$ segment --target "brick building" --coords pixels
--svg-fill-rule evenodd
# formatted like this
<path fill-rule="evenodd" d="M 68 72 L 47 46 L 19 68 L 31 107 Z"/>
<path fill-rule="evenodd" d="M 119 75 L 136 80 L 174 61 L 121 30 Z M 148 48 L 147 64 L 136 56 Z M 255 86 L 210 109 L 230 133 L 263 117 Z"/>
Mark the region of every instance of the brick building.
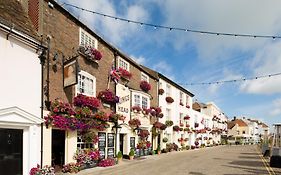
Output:
<path fill-rule="evenodd" d="M 117 112 L 116 106 L 102 103 L 101 110 L 107 113 L 116 112 L 126 115 L 126 119 L 122 125 L 110 123 L 110 126 L 104 131 L 98 131 L 101 141 L 95 146 L 85 144 L 77 131 L 65 130 L 49 127 L 44 129 L 44 146 L 43 151 L 44 165 L 62 165 L 67 163 L 74 162 L 73 156 L 78 148 L 95 147 L 99 147 L 102 157 L 111 157 L 115 155 L 117 151 L 121 150 L 124 154 L 128 154 L 131 147 L 136 147 L 138 140 L 137 133 L 128 126 L 128 121 L 132 118 L 137 118 L 141 120 L 142 125 L 138 129 L 142 128 L 147 130 L 151 129 L 151 119 L 131 113 L 131 107 L 135 105 L 148 108 L 151 106 L 158 106 L 157 95 L 157 79 L 135 62 L 103 39 L 61 6 L 54 1 L 40 0 L 23 1 L 24 6 L 39 34 L 42 35 L 48 46 L 49 50 L 48 56 L 49 64 L 45 68 L 45 93 L 46 109 L 45 114 L 48 114 L 48 102 L 53 101 L 58 98 L 65 102 L 73 103 L 73 99 L 76 95 L 81 93 L 88 96 L 96 97 L 102 91 L 108 90 L 121 97 L 129 95 L 127 106 L 123 107 L 121 103 L 117 103 Z M 120 68 L 129 72 L 132 74 L 130 82 L 120 80 L 117 84 L 110 73 L 113 71 L 119 71 Z M 81 47 L 81 45 L 88 46 L 97 50 L 102 54 L 102 59 L 95 60 L 87 55 L 88 47 Z M 149 82 L 152 88 L 147 93 L 140 89 L 140 85 L 141 79 Z M 122 127 L 118 134 L 115 126 Z M 104 140 L 111 140 L 110 143 Z"/>

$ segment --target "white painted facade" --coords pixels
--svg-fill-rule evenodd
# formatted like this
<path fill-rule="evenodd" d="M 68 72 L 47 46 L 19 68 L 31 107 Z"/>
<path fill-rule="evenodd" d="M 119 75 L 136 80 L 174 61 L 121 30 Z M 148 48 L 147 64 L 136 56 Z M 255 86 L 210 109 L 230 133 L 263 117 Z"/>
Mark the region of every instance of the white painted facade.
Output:
<path fill-rule="evenodd" d="M 159 119 L 160 122 L 166 124 L 164 123 L 168 120 L 172 120 L 173 121 L 173 126 L 168 127 L 167 128 L 161 135 L 161 148 L 165 148 L 166 147 L 166 143 L 163 143 L 162 140 L 164 137 L 168 138 L 168 142 L 167 143 L 175 143 L 180 147 L 181 147 L 181 143 L 177 140 L 180 138 L 188 138 L 188 141 L 183 143 L 185 146 L 194 144 L 195 137 L 194 133 L 190 134 L 186 132 L 182 131 L 177 132 L 173 131 L 173 127 L 174 126 L 176 125 L 180 126 L 181 128 L 185 128 L 187 123 L 189 126 L 190 124 L 190 128 L 194 128 L 194 124 L 196 120 L 200 121 L 200 117 L 199 115 L 197 119 L 193 114 L 192 105 L 192 97 L 188 94 L 185 93 L 160 77 L 159 82 L 159 89 L 163 89 L 164 93 L 163 94 L 158 96 L 159 100 L 159 107 L 161 107 L 164 117 Z M 169 103 L 166 101 L 166 97 L 172 97 L 174 101 L 173 103 Z M 185 120 L 183 119 L 186 115 L 190 116 L 190 120 Z"/>
<path fill-rule="evenodd" d="M 7 33 L 0 31 L 0 78 L 1 82 L 0 93 L 1 100 L 0 101 L 0 128 L 11 129 L 16 129 L 23 130 L 23 143 L 22 147 L 23 151 L 23 155 L 22 159 L 23 165 L 23 174 L 28 175 L 30 169 L 40 163 L 40 156 L 41 134 L 40 125 L 43 121 L 40 114 L 41 96 L 41 68 L 40 61 L 37 54 L 35 53 L 35 49 L 29 46 L 22 41 L 20 41 L 11 34 L 7 38 Z"/>

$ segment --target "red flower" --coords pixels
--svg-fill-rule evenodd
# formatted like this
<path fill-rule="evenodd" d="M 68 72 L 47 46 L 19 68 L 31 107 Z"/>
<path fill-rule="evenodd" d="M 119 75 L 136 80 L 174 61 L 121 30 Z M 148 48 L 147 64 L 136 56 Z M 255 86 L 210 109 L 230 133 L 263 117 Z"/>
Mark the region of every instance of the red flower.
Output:
<path fill-rule="evenodd" d="M 162 123 L 157 121 L 158 122 L 156 122 L 153 124 L 155 128 L 163 130 L 164 130 L 168 127 L 166 125 Z"/>
<path fill-rule="evenodd" d="M 180 132 L 180 127 L 178 125 L 174 125 L 176 126 L 173 126 L 173 130 L 178 132 L 179 130 Z"/>
<path fill-rule="evenodd" d="M 142 110 L 140 106 L 133 106 L 132 109 L 134 111 L 140 112 Z"/>
<path fill-rule="evenodd" d="M 115 104 L 119 102 L 119 97 L 114 94 L 114 93 L 109 90 L 103 90 L 105 91 L 100 91 L 97 97 L 102 101 L 106 103 Z"/>
<path fill-rule="evenodd" d="M 119 68 L 117 71 L 119 72 L 120 76 L 126 79 L 130 79 L 132 76 L 132 74 L 128 71 L 122 68 Z"/>
<path fill-rule="evenodd" d="M 142 140 L 146 140 L 150 134 L 148 130 L 140 130 L 139 134 L 137 135 L 140 136 Z"/>
<path fill-rule="evenodd" d="M 140 87 L 143 91 L 147 92 L 151 89 L 151 85 L 146 81 L 141 81 L 140 83 Z"/>
<path fill-rule="evenodd" d="M 78 107 L 88 107 L 93 110 L 93 109 L 97 109 L 100 105 L 100 103 L 98 99 L 94 97 L 84 96 L 86 95 L 80 94 L 75 97 L 74 98 L 74 105 Z"/>
<path fill-rule="evenodd" d="M 191 117 L 187 115 L 182 119 L 187 120 L 191 119 L 189 118 Z"/>
<path fill-rule="evenodd" d="M 136 128 L 140 126 L 141 124 L 140 120 L 136 118 L 129 120 L 129 122 L 128 122 L 130 126 Z"/>

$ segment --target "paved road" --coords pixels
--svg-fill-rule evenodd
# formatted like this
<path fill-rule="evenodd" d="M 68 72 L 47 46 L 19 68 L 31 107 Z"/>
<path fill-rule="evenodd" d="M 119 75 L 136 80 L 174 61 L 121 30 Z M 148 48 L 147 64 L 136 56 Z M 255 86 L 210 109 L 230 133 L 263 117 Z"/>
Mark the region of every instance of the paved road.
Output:
<path fill-rule="evenodd" d="M 78 174 L 85 175 L 124 175 L 187 175 L 187 174 L 194 175 L 242 175 L 259 174 L 263 175 L 270 174 L 259 156 L 256 146 L 249 145 L 247 146 L 221 146 L 196 150 L 173 152 L 165 154 L 149 156 L 146 159 L 130 161 L 126 160 L 122 163 L 113 167 L 103 168 L 99 167 L 92 169 L 85 170 Z M 274 174 L 281 174 L 280 170 Z"/>

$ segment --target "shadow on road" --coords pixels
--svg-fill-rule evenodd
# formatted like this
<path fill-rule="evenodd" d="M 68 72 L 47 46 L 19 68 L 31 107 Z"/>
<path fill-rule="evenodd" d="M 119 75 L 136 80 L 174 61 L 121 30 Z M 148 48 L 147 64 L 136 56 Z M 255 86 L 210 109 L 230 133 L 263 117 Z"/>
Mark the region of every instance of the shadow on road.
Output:
<path fill-rule="evenodd" d="M 246 172 L 248 172 L 250 174 L 256 174 L 263 175 L 268 174 L 267 170 L 262 170 L 255 168 L 249 168 L 241 166 L 237 166 L 225 165 L 227 167 L 232 168 L 236 168 L 241 170 L 242 169 Z M 223 174 L 226 175 L 235 175 L 233 174 Z"/>
<path fill-rule="evenodd" d="M 261 158 L 254 156 L 256 157 L 250 156 L 239 156 L 239 158 L 244 159 L 259 159 Z"/>
<path fill-rule="evenodd" d="M 190 175 L 205 175 L 205 174 L 198 172 L 189 172 Z"/>
<path fill-rule="evenodd" d="M 239 154 L 246 155 L 255 155 L 256 157 L 257 153 L 241 153 Z"/>

